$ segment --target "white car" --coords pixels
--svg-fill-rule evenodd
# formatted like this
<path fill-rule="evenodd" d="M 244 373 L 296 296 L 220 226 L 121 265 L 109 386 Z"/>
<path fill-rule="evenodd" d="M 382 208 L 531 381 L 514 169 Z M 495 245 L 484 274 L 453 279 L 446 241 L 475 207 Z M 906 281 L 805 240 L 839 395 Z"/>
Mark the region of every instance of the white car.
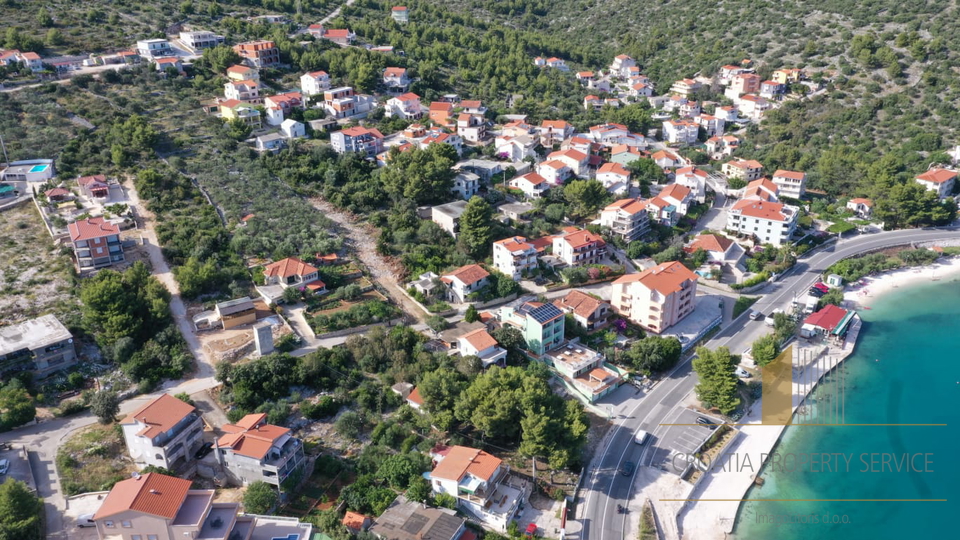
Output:
<path fill-rule="evenodd" d="M 649 435 L 646 431 L 642 430 L 638 430 L 635 435 L 634 439 L 636 444 L 640 444 L 641 445 L 645 443 Z"/>
<path fill-rule="evenodd" d="M 76 522 L 77 528 L 92 527 L 97 526 L 93 519 L 94 514 L 85 514 L 78 517 Z"/>
<path fill-rule="evenodd" d="M 0 459 L 0 475 L 2 475 L 6 474 L 9 468 L 10 463 L 8 459 Z"/>

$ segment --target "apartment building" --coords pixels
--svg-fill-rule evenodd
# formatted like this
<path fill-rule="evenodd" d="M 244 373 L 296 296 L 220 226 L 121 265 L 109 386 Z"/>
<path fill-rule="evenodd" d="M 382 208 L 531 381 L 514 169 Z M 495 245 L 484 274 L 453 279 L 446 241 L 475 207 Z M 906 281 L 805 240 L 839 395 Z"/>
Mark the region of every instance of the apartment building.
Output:
<path fill-rule="evenodd" d="M 459 220 L 466 207 L 466 201 L 463 200 L 453 201 L 453 202 L 435 206 L 431 208 L 430 213 L 431 220 L 456 239 L 459 232 Z"/>
<path fill-rule="evenodd" d="M 553 304 L 542 304 L 538 302 L 526 302 L 515 308 L 508 306 L 501 308 L 498 315 L 503 324 L 511 325 L 522 332 L 530 354 L 538 356 L 558 347 L 563 343 L 565 326 L 564 313 Z"/>
<path fill-rule="evenodd" d="M 727 221 L 727 229 L 741 235 L 752 236 L 761 244 L 771 244 L 778 247 L 788 243 L 792 234 L 796 228 L 799 216 L 799 208 L 781 203 L 752 199 L 738 201 L 728 212 Z"/>
<path fill-rule="evenodd" d="M 251 80 L 245 80 L 237 81 L 231 80 L 224 84 L 224 95 L 227 100 L 235 100 L 250 103 L 260 104 L 263 101 L 259 93 L 259 82 Z"/>
<path fill-rule="evenodd" d="M 638 239 L 648 232 L 650 228 L 649 220 L 650 220 L 645 201 L 638 199 L 627 198 L 616 201 L 605 208 L 601 213 L 601 225 L 610 228 L 613 233 L 629 242 Z"/>
<path fill-rule="evenodd" d="M 394 67 L 389 67 L 384 70 L 382 77 L 382 81 L 388 92 L 401 94 L 407 92 L 412 81 L 408 77 L 406 68 Z"/>
<path fill-rule="evenodd" d="M 172 470 L 181 467 L 193 458 L 193 454 L 202 445 L 203 420 L 195 407 L 168 394 L 163 394 L 157 398 L 139 408 L 120 422 L 125 442 L 131 458 L 141 467 L 152 465 Z"/>
<path fill-rule="evenodd" d="M 780 195 L 795 199 L 801 198 L 805 192 L 806 176 L 804 172 L 791 171 L 779 169 L 772 176 L 773 183 L 778 187 Z"/>
<path fill-rule="evenodd" d="M 172 56 L 176 53 L 167 39 L 155 39 L 141 40 L 136 42 L 136 51 L 139 56 L 148 60 L 160 57 Z"/>
<path fill-rule="evenodd" d="M 463 446 L 437 447 L 430 453 L 435 465 L 429 476 L 430 483 L 435 494 L 448 494 L 456 499 L 458 509 L 499 530 L 505 530 L 507 525 L 516 513 L 523 499 L 523 492 L 509 483 L 509 466 L 496 457 L 481 450 Z"/>
<path fill-rule="evenodd" d="M 493 242 L 493 265 L 499 271 L 515 280 L 519 280 L 526 272 L 536 269 L 538 265 L 537 250 L 525 237 L 515 236 Z"/>
<path fill-rule="evenodd" d="M 157 473 L 148 473 L 117 482 L 104 498 L 93 518 L 99 540 L 179 540 L 190 539 L 223 540 L 310 540 L 312 536 L 312 524 L 300 522 L 294 518 L 260 516 L 241 513 L 241 504 L 234 502 L 214 502 L 215 490 L 191 490 L 191 481 Z"/>
<path fill-rule="evenodd" d="M 81 271 L 105 267 L 124 260 L 123 250 L 119 235 L 120 231 L 117 225 L 105 221 L 103 217 L 94 217 L 73 222 L 68 225 L 68 231 L 73 245 L 78 267 Z"/>
<path fill-rule="evenodd" d="M 339 87 L 325 91 L 322 106 L 327 114 L 337 120 L 352 118 L 358 119 L 365 118 L 368 113 L 376 106 L 376 100 L 373 96 L 361 94 L 357 94 L 352 87 Z"/>
<path fill-rule="evenodd" d="M 700 125 L 694 120 L 683 119 L 685 120 L 667 120 L 662 123 L 663 131 L 663 139 L 671 144 L 680 144 L 691 145 L 697 143 Z"/>
<path fill-rule="evenodd" d="M 570 227 L 561 234 L 554 237 L 553 244 L 553 255 L 559 258 L 569 266 L 573 267 L 599 263 L 606 254 L 606 244 L 601 237 L 586 230 L 582 230 Z"/>
<path fill-rule="evenodd" d="M 180 32 L 179 36 L 181 43 L 194 52 L 209 48 L 215 47 L 225 42 L 224 36 L 207 31 L 192 31 L 188 32 Z"/>
<path fill-rule="evenodd" d="M 729 91 L 738 95 L 754 93 L 760 90 L 761 77 L 754 73 L 741 73 L 732 77 L 729 87 Z"/>
<path fill-rule="evenodd" d="M 595 330 L 603 325 L 610 312 L 610 304 L 579 290 L 572 290 L 564 297 L 554 300 L 553 304 L 566 313 L 572 314 L 577 325 L 589 331 Z"/>
<path fill-rule="evenodd" d="M 266 67 L 271 67 L 280 64 L 280 52 L 274 41 L 266 40 L 241 43 L 232 48 L 238 55 L 244 59 L 243 62 L 249 66 L 259 69 Z"/>
<path fill-rule="evenodd" d="M 674 261 L 661 264 L 639 273 L 625 275 L 613 282 L 611 305 L 615 311 L 647 330 L 657 334 L 661 333 L 694 311 L 697 286 L 697 275 L 678 262 Z"/>
<path fill-rule="evenodd" d="M 737 159 L 723 164 L 721 169 L 723 174 L 730 178 L 734 178 L 749 182 L 761 178 L 763 173 L 763 166 L 757 160 L 741 160 Z"/>
<path fill-rule="evenodd" d="M 386 103 L 385 112 L 385 116 L 401 118 L 405 120 L 414 120 L 423 117 L 423 112 L 420 97 L 414 93 L 408 92 L 389 99 Z"/>
<path fill-rule="evenodd" d="M 706 185 L 708 176 L 707 172 L 694 166 L 677 169 L 675 176 L 675 184 L 683 186 L 689 189 L 693 197 L 697 202 L 703 204 L 706 200 Z"/>
<path fill-rule="evenodd" d="M 321 94 L 330 88 L 330 76 L 323 70 L 306 73 L 300 77 L 300 87 L 303 95 L 310 97 Z"/>
<path fill-rule="evenodd" d="M 343 153 L 356 152 L 365 155 L 369 157 L 373 157 L 383 151 L 383 135 L 376 129 L 355 126 L 344 130 L 331 133 L 330 139 L 332 148 L 338 153 Z"/>
<path fill-rule="evenodd" d="M 9 380 L 9 376 L 22 371 L 32 371 L 38 379 L 76 364 L 77 358 L 72 335 L 54 315 L 48 314 L 36 318 L 0 327 L 0 380 Z"/>
<path fill-rule="evenodd" d="M 290 475 L 304 466 L 305 456 L 302 441 L 292 436 L 290 429 L 266 423 L 266 413 L 248 414 L 235 424 L 226 424 L 221 428 L 225 433 L 217 442 L 218 460 L 234 478 L 244 485 L 258 481 L 262 481 L 279 487 Z"/>
<path fill-rule="evenodd" d="M 457 173 L 454 179 L 454 185 L 452 191 L 458 195 L 462 200 L 468 200 L 479 192 L 480 184 L 480 177 L 472 172 L 462 171 Z"/>

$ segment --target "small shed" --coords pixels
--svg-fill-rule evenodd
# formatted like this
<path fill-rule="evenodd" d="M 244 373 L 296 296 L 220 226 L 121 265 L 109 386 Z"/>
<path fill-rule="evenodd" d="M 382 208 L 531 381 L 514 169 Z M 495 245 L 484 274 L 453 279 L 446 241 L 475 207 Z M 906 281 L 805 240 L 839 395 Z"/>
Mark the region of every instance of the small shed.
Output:
<path fill-rule="evenodd" d="M 843 285 L 843 281 L 842 277 L 836 274 L 829 274 L 826 279 L 826 284 L 832 287 L 840 287 Z"/>

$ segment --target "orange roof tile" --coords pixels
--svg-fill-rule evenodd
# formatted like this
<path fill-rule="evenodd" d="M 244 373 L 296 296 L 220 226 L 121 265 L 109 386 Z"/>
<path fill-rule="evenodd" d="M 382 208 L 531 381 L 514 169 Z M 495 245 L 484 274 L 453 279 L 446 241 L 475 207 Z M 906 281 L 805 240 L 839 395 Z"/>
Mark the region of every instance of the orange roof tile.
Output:
<path fill-rule="evenodd" d="M 464 335 L 459 338 L 466 341 L 478 351 L 482 351 L 488 348 L 498 345 L 498 342 L 488 333 L 486 329 L 480 328 Z"/>
<path fill-rule="evenodd" d="M 607 206 L 603 211 L 616 211 L 621 210 L 630 215 L 633 215 L 641 211 L 645 210 L 647 205 L 645 201 L 638 199 L 627 198 L 616 201 Z"/>
<path fill-rule="evenodd" d="M 603 164 L 598 171 L 598 173 L 611 173 L 629 177 L 631 173 L 620 164 L 611 162 Z"/>
<path fill-rule="evenodd" d="M 869 207 L 872 207 L 873 205 L 872 201 L 870 199 L 862 198 L 854 198 L 849 201 L 851 203 L 862 205 Z"/>
<path fill-rule="evenodd" d="M 765 178 L 760 178 L 749 183 L 746 187 L 747 191 L 759 189 L 776 194 L 779 189 L 776 184 L 769 180 Z"/>
<path fill-rule="evenodd" d="M 266 415 L 261 413 L 247 415 L 236 424 L 225 424 L 222 429 L 227 433 L 218 440 L 218 447 L 232 449 L 234 453 L 257 459 L 262 459 L 274 444 L 274 443 L 291 432 L 288 428 L 264 423 Z"/>
<path fill-rule="evenodd" d="M 547 181 L 540 175 L 534 172 L 530 172 L 518 178 L 519 181 L 521 179 L 530 183 L 533 185 L 538 185 Z"/>
<path fill-rule="evenodd" d="M 565 234 L 562 238 L 574 249 L 594 243 L 595 243 L 599 246 L 605 245 L 605 243 L 601 237 L 586 230 L 577 230 Z"/>
<path fill-rule="evenodd" d="M 120 422 L 121 425 L 127 425 L 139 422 L 148 426 L 137 434 L 151 439 L 174 428 L 180 421 L 195 411 L 195 407 L 169 394 L 162 394 L 157 398 L 141 407 L 129 415 Z"/>
<path fill-rule="evenodd" d="M 692 253 L 699 249 L 710 252 L 718 252 L 723 253 L 732 246 L 734 242 L 728 238 L 713 234 L 702 234 L 695 239 L 690 245 L 684 248 L 685 252 Z"/>
<path fill-rule="evenodd" d="M 443 276 L 443 278 L 456 278 L 467 286 L 480 281 L 490 275 L 484 268 L 476 264 L 471 264 L 459 268 L 450 273 Z"/>
<path fill-rule="evenodd" d="M 782 177 L 791 179 L 796 180 L 803 180 L 806 175 L 802 172 L 791 171 L 779 169 L 773 174 L 773 177 Z"/>
<path fill-rule="evenodd" d="M 526 238 L 521 236 L 515 236 L 496 241 L 493 243 L 505 247 L 509 252 L 521 251 L 534 248 L 533 246 L 527 242 Z"/>
<path fill-rule="evenodd" d="M 782 212 L 784 205 L 779 203 L 765 201 L 751 200 L 742 200 L 733 206 L 733 211 L 738 211 L 743 215 L 760 219 L 775 221 L 785 221 L 787 216 Z"/>
<path fill-rule="evenodd" d="M 697 168 L 696 166 L 691 166 L 687 167 L 684 167 L 676 170 L 676 175 L 683 175 L 692 174 L 696 176 L 705 178 L 708 176 L 707 172 Z"/>
<path fill-rule="evenodd" d="M 691 195 L 691 191 L 688 187 L 678 184 L 670 184 L 659 193 L 658 197 L 665 199 L 669 197 L 678 201 L 682 201 Z"/>
<path fill-rule="evenodd" d="M 156 473 L 148 473 L 139 476 L 118 482 L 107 495 L 93 519 L 97 520 L 128 511 L 134 511 L 153 515 L 172 520 L 176 515 L 183 503 L 191 486 L 191 481 Z"/>
<path fill-rule="evenodd" d="M 600 308 L 603 302 L 587 294 L 577 290 L 572 290 L 564 297 L 553 301 L 553 304 L 562 310 L 568 310 L 583 318 L 589 318 Z"/>
<path fill-rule="evenodd" d="M 384 76 L 393 76 L 400 77 L 406 73 L 406 69 L 399 67 L 387 67 L 384 72 Z"/>
<path fill-rule="evenodd" d="M 559 130 L 564 130 L 572 127 L 568 122 L 561 120 L 545 120 L 541 123 L 541 127 Z"/>
<path fill-rule="evenodd" d="M 364 528 L 367 523 L 369 518 L 359 513 L 351 511 L 347 511 L 342 520 L 342 523 L 345 527 L 356 530 L 360 530 Z"/>
<path fill-rule="evenodd" d="M 93 217 L 71 223 L 68 226 L 71 239 L 74 242 L 94 239 L 119 234 L 119 227 L 107 222 L 101 217 Z"/>
<path fill-rule="evenodd" d="M 303 276 L 318 272 L 317 268 L 304 262 L 300 259 L 296 257 L 289 257 L 270 264 L 264 268 L 264 275 L 271 277 L 277 277 L 284 279 L 294 276 Z"/>
<path fill-rule="evenodd" d="M 406 400 L 412 403 L 419 405 L 423 405 L 423 399 L 417 387 L 415 387 L 407 397 Z"/>
<path fill-rule="evenodd" d="M 477 478 L 484 481 L 489 481 L 503 461 L 481 450 L 462 446 L 453 446 L 432 472 L 431 476 L 443 479 L 459 481 L 468 473 Z"/>
<path fill-rule="evenodd" d="M 450 112 L 453 108 L 453 104 L 446 102 L 432 102 L 429 107 L 430 112 Z"/>
<path fill-rule="evenodd" d="M 943 183 L 948 181 L 957 177 L 957 172 L 945 169 L 937 168 L 933 168 L 917 176 L 916 179 L 936 183 Z"/>
<path fill-rule="evenodd" d="M 682 290 L 682 284 L 687 281 L 697 282 L 697 275 L 678 262 L 666 262 L 638 273 L 625 275 L 613 282 L 614 284 L 633 283 L 639 282 L 649 289 L 654 290 L 664 295 L 668 295 Z"/>

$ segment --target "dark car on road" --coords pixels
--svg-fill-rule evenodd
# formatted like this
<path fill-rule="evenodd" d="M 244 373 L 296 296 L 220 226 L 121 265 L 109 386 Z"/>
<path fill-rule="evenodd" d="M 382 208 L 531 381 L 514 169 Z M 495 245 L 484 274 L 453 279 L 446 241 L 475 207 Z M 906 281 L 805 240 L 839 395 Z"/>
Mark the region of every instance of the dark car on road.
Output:
<path fill-rule="evenodd" d="M 620 471 L 622 475 L 627 476 L 631 476 L 635 469 L 635 463 L 628 461 L 623 464 Z"/>
<path fill-rule="evenodd" d="M 195 459 L 201 459 L 211 452 L 213 446 L 213 442 L 205 442 L 197 451 L 195 454 Z"/>

